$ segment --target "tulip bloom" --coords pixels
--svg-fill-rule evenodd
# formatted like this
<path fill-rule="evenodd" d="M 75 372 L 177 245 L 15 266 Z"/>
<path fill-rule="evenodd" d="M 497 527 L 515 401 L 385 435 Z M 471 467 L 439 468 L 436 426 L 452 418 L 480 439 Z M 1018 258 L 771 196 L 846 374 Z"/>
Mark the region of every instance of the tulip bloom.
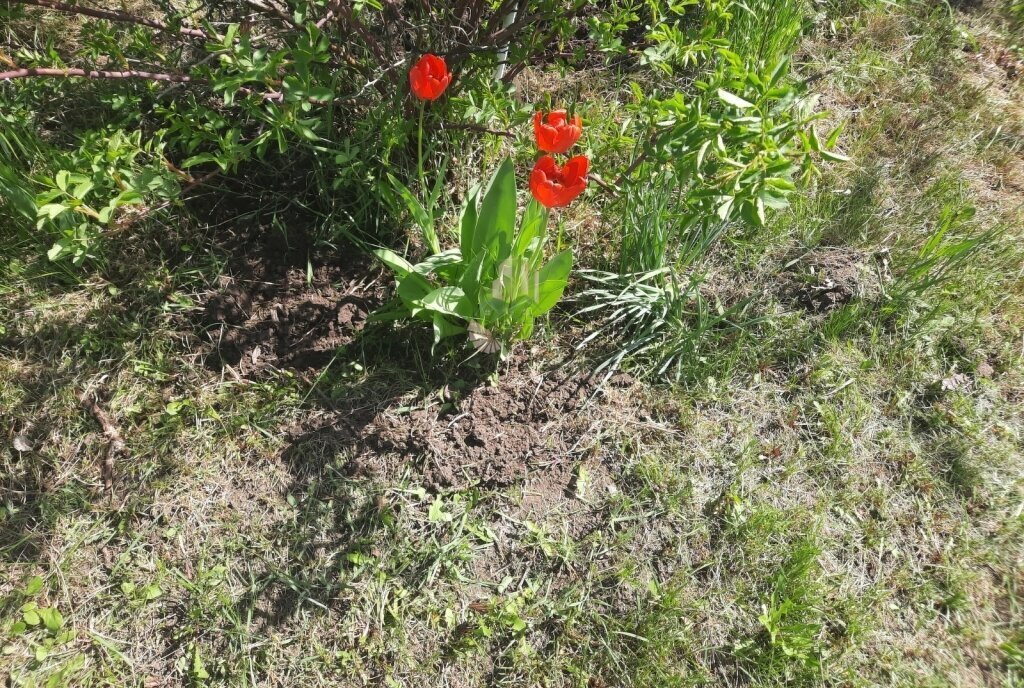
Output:
<path fill-rule="evenodd" d="M 531 173 L 529 181 L 531 192 L 535 199 L 547 208 L 564 207 L 569 204 L 586 189 L 589 160 L 584 156 L 577 156 L 569 160 L 563 167 L 559 167 L 551 155 L 544 155 L 536 163 Z"/>
<path fill-rule="evenodd" d="M 450 83 L 453 74 L 448 70 L 445 60 L 441 57 L 429 53 L 423 55 L 412 68 L 409 73 L 410 88 L 414 95 L 421 100 L 433 101 L 440 97 Z"/>
<path fill-rule="evenodd" d="M 582 133 L 582 119 L 578 114 L 573 116 L 572 121 L 568 120 L 566 110 L 556 110 L 545 115 L 539 111 L 534 115 L 533 124 L 538 148 L 544 152 L 561 154 L 569 150 L 578 140 Z"/>

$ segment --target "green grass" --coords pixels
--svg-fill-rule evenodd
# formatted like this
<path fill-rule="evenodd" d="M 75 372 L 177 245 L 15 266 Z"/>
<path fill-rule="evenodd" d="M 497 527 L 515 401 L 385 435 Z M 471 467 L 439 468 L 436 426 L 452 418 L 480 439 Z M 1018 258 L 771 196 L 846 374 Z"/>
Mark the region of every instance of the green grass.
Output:
<path fill-rule="evenodd" d="M 200 226 L 151 226 L 106 258 L 124 272 L 65 274 L 30 254 L 31 237 L 0 243 L 0 670 L 12 685 L 409 686 L 1017 686 L 1024 678 L 1021 558 L 1024 553 L 1022 385 L 1021 198 L 1011 176 L 1021 155 L 1021 82 L 983 79 L 1001 38 L 992 15 L 933 11 L 925 3 L 833 3 L 800 43 L 800 77 L 821 74 L 814 86 L 847 129 L 839 145 L 853 160 L 827 169 L 817 186 L 760 230 L 736 231 L 701 256 L 703 313 L 677 317 L 681 383 L 654 381 L 616 392 L 575 455 L 567 490 L 539 496 L 530 482 L 504 489 L 431 490 L 411 464 L 381 475 L 352 470 L 352 447 L 330 432 L 299 444 L 289 432 L 302 423 L 331 416 L 331 402 L 357 393 L 388 400 L 391 386 L 413 387 L 400 403 L 423 403 L 441 394 L 428 359 L 405 366 L 354 346 L 316 384 L 288 371 L 257 382 L 239 381 L 198 364 L 193 333 L 179 317 L 218 276 L 223 259 L 216 232 Z M 97 390 L 129 445 L 116 464 L 113 495 L 102 489 L 100 428 L 75 398 L 81 389 Z M 827 309 L 803 303 L 849 265 L 859 267 L 848 299 Z M 743 337 L 699 330 L 735 304 L 747 304 Z M 570 345 L 553 336 L 533 349 L 539 367 L 565 353 Z M 187 239 L 199 257 L 183 269 L 165 237 Z M 588 209 L 577 209 L 566 225 L 580 235 Z M 627 360 L 639 377 L 647 360 Z M 13 448 L 22 435 L 32 450 Z"/>

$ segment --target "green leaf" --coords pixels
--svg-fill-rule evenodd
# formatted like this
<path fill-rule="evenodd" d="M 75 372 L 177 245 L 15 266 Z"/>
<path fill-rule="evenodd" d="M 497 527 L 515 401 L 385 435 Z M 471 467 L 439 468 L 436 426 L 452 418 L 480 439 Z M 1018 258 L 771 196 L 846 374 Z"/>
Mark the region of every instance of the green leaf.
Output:
<path fill-rule="evenodd" d="M 129 189 L 119 193 L 111 203 L 116 207 L 120 207 L 124 205 L 142 203 L 144 199 L 141 193 L 133 189 Z"/>
<path fill-rule="evenodd" d="M 467 258 L 472 257 L 472 252 L 474 249 L 474 235 L 477 223 L 477 208 L 479 193 L 479 186 L 474 186 L 470 191 L 467 200 L 460 217 L 460 245 L 462 252 Z"/>
<path fill-rule="evenodd" d="M 66 250 L 66 246 L 62 242 L 58 241 L 47 251 L 47 256 L 50 261 L 56 261 Z"/>
<path fill-rule="evenodd" d="M 452 286 L 437 288 L 420 298 L 421 305 L 426 309 L 448 315 L 468 319 L 472 317 L 473 313 L 462 289 Z"/>
<path fill-rule="evenodd" d="M 823 150 L 815 129 L 812 125 L 809 129 L 809 140 L 812 150 L 819 152 Z"/>
<path fill-rule="evenodd" d="M 493 176 L 483 199 L 473 239 L 473 251 L 469 254 L 474 257 L 477 253 L 487 251 L 495 264 L 506 258 L 511 246 L 516 216 L 516 195 L 514 167 L 511 159 L 506 158 Z"/>
<path fill-rule="evenodd" d="M 720 100 L 734 107 L 742 109 L 747 109 L 753 107 L 754 104 L 730 92 L 723 89 L 718 89 L 717 94 Z"/>
<path fill-rule="evenodd" d="M 390 250 L 381 248 L 372 251 L 383 263 L 394 271 L 398 277 L 404 277 L 414 270 L 414 266 L 403 258 Z"/>
<path fill-rule="evenodd" d="M 452 323 L 439 313 L 435 313 L 432 320 L 433 324 L 435 342 L 435 346 L 442 340 L 465 332 L 467 328 Z"/>
<path fill-rule="evenodd" d="M 24 622 L 30 626 L 34 626 L 38 625 L 41 621 L 41 617 L 37 610 L 32 609 L 24 611 L 22 615 Z"/>
<path fill-rule="evenodd" d="M 192 678 L 201 681 L 205 681 L 211 677 L 205 668 L 198 647 L 194 647 L 193 652 L 192 671 L 191 669 Z"/>
<path fill-rule="evenodd" d="M 399 299 L 380 310 L 376 310 L 367 317 L 367 322 L 380 322 L 401 320 L 411 316 L 410 309 Z"/>
<path fill-rule="evenodd" d="M 43 579 L 38 576 L 33 576 L 28 580 L 24 589 L 24 594 L 28 596 L 33 596 L 37 594 L 42 590 L 44 583 Z"/>
<path fill-rule="evenodd" d="M 838 140 L 845 128 L 846 124 L 844 121 L 831 131 L 826 142 L 826 147 L 830 149 L 836 147 Z"/>
<path fill-rule="evenodd" d="M 415 316 L 418 311 L 422 309 L 421 299 L 435 289 L 427 279 L 415 272 L 411 272 L 399 279 L 396 292 L 401 299 L 410 309 Z"/>
<path fill-rule="evenodd" d="M 70 173 L 66 170 L 61 170 L 56 174 L 55 181 L 57 187 L 62 191 L 66 192 L 70 175 Z"/>
<path fill-rule="evenodd" d="M 76 185 L 71 194 L 77 199 L 84 200 L 89 192 L 96 186 L 92 180 L 86 180 Z"/>
<path fill-rule="evenodd" d="M 458 265 L 462 263 L 462 255 L 460 249 L 454 248 L 430 257 L 414 266 L 412 270 L 422 275 L 427 276 L 434 273 L 447 274 L 450 272 L 443 269 L 453 265 Z M 458 276 L 453 278 L 457 280 Z M 460 275 L 462 271 L 458 271 Z"/>
<path fill-rule="evenodd" d="M 46 218 L 53 220 L 69 209 L 68 206 L 57 203 L 52 203 L 41 206 L 37 210 L 37 216 L 40 218 Z"/>
<path fill-rule="evenodd" d="M 441 497 L 439 495 L 431 505 L 428 512 L 428 519 L 430 523 L 447 522 L 452 521 L 452 515 L 444 511 L 444 503 Z"/>
<path fill-rule="evenodd" d="M 479 290 L 483 277 L 484 266 L 487 258 L 486 254 L 481 253 L 466 267 L 461 279 L 460 284 L 467 298 L 471 302 L 477 302 Z"/>
<path fill-rule="evenodd" d="M 39 611 L 39 616 L 47 629 L 51 633 L 57 633 L 64 624 L 64 620 L 60 612 L 54 608 L 41 608 Z"/>
<path fill-rule="evenodd" d="M 573 259 L 571 250 L 567 249 L 556 255 L 540 271 L 535 295 L 533 299 L 534 304 L 530 311 L 533 316 L 540 316 L 547 312 L 556 305 L 563 295 L 571 269 Z"/>
<path fill-rule="evenodd" d="M 849 156 L 822 149 L 819 154 L 825 159 L 834 162 L 846 162 L 850 160 Z"/>
<path fill-rule="evenodd" d="M 768 87 L 773 87 L 788 71 L 790 60 L 787 55 L 780 60 L 772 71 L 768 83 Z"/>
<path fill-rule="evenodd" d="M 217 156 L 207 153 L 203 153 L 187 158 L 181 163 L 181 167 L 185 169 L 205 163 L 212 162 L 217 164 L 223 170 L 227 167 L 221 162 Z"/>
<path fill-rule="evenodd" d="M 387 176 L 393 188 L 402 199 L 413 218 L 419 226 L 426 242 L 432 253 L 440 253 L 439 241 L 434 226 L 433 215 L 426 209 L 409 189 L 389 172 Z"/>
<path fill-rule="evenodd" d="M 712 143 L 712 139 L 707 139 L 701 146 L 697 154 L 696 165 L 697 170 L 698 174 L 705 158 L 706 154 Z"/>
<path fill-rule="evenodd" d="M 524 213 L 520 226 L 519 234 L 516 238 L 513 254 L 519 256 L 524 255 L 530 244 L 536 237 L 543 235 L 546 228 L 548 217 L 548 210 L 535 199 L 531 199 Z"/>

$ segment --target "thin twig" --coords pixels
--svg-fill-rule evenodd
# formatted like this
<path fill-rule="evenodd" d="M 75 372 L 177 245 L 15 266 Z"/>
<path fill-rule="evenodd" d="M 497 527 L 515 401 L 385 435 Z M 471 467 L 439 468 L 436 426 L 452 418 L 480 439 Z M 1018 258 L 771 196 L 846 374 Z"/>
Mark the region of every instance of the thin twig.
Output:
<path fill-rule="evenodd" d="M 119 71 L 97 70 L 88 70 L 77 68 L 23 68 L 4 72 L 0 72 L 0 80 L 39 77 L 73 77 L 119 79 L 134 78 L 158 81 L 177 82 L 185 83 L 199 81 L 187 75 L 168 73 L 160 73 L 132 70 Z"/>
<path fill-rule="evenodd" d="M 296 23 L 293 17 L 283 10 L 273 5 L 264 5 L 254 0 L 245 0 L 245 4 L 264 15 L 279 19 L 294 28 L 302 29 L 301 25 Z"/>
<path fill-rule="evenodd" d="M 82 405 L 94 418 L 101 427 L 108 441 L 101 467 L 101 473 L 105 489 L 112 494 L 115 455 L 125 451 L 126 445 L 117 427 L 94 398 L 90 397 L 85 391 L 81 391 L 77 396 Z"/>
<path fill-rule="evenodd" d="M 505 130 L 497 130 L 488 128 L 484 126 L 470 123 L 462 124 L 458 123 L 442 122 L 432 127 L 430 127 L 441 131 L 450 130 L 465 130 L 499 136 L 514 138 L 515 133 Z"/>
<path fill-rule="evenodd" d="M 172 27 L 163 22 L 134 15 L 124 12 L 112 10 L 106 10 L 79 6 L 53 0 L 9 0 L 13 2 L 26 5 L 32 5 L 67 13 L 84 15 L 116 22 L 137 24 L 163 31 L 173 31 Z M 210 37 L 203 30 L 184 27 L 180 27 L 176 30 L 183 35 L 192 36 L 207 39 Z"/>

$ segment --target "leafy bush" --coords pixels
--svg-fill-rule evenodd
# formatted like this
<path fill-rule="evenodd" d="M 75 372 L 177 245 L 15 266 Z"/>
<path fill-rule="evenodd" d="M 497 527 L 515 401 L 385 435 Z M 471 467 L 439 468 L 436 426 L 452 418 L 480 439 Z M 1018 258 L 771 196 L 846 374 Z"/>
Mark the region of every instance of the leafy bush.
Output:
<path fill-rule="evenodd" d="M 682 363 L 691 362 L 703 337 L 741 333 L 754 323 L 743 320 L 744 305 L 711 308 L 699 291 L 703 278 L 698 270 L 701 262 L 730 227 L 741 222 L 758 228 L 765 223 L 770 211 L 787 207 L 789 196 L 818 175 L 817 160 L 843 161 L 846 157 L 832 152 L 842 130 L 837 128 L 821 140 L 814 123 L 825 115 L 814 111 L 815 98 L 803 96 L 798 86 L 787 81 L 788 58 L 762 70 L 728 49 L 718 48 L 718 66 L 694 84 L 695 93 L 687 95 L 677 91 L 667 98 L 648 97 L 638 90 L 634 94 L 652 134 L 625 173 L 623 193 L 613 208 L 618 214 L 620 231 L 617 273 L 595 271 L 583 274 L 598 285 L 581 296 L 585 305 L 580 312 L 598 320 L 597 328 L 582 344 L 603 338 L 616 342 L 614 351 L 603 363 L 610 373 L 628 356 L 650 355 L 656 364 L 647 371 L 680 374 Z"/>
<path fill-rule="evenodd" d="M 51 157 L 34 161 L 32 193 L 40 195 L 41 225 L 58 244 L 50 256 L 83 262 L 102 255 L 102 242 L 131 213 L 124 204 L 165 208 L 172 181 L 187 191 L 220 175 L 232 175 L 259 165 L 268 187 L 290 189 L 282 203 L 314 210 L 331 232 L 381 244 L 390 191 L 387 173 L 406 178 L 414 162 L 410 144 L 417 131 L 405 79 L 411 63 L 428 50 L 446 57 L 454 78 L 444 97 L 427 110 L 425 123 L 443 158 L 443 146 L 495 118 L 509 83 L 526 65 L 543 59 L 550 47 L 575 31 L 573 19 L 588 3 L 535 0 L 492 4 L 477 0 L 405 5 L 341 0 L 293 0 L 289 3 L 228 0 L 200 10 L 151 9 L 147 16 L 49 1 L 44 12 L 72 15 L 65 28 L 74 39 L 35 48 L 27 13 L 34 0 L 16 0 L 6 9 L 15 42 L 9 69 L 0 66 L 0 91 L 13 117 L 46 130 L 51 116 L 59 116 L 74 132 L 93 131 L 93 145 L 81 144 L 69 163 Z M 108 152 L 98 139 L 121 130 L 144 155 L 130 165 L 169 182 L 152 187 L 128 182 L 127 187 L 104 188 L 93 167 L 95 158 Z M 69 191 L 55 185 L 61 170 L 77 181 Z M 50 137 L 55 151 L 68 147 L 72 138 Z M 65 90 L 56 79 L 74 78 L 79 86 Z M 74 197 L 75 188 L 88 189 L 88 199 Z M 61 113 L 53 113 L 54 95 L 61 97 Z M 112 202 L 116 206 L 101 220 L 96 216 Z M 87 176 L 95 186 L 80 186 Z"/>

